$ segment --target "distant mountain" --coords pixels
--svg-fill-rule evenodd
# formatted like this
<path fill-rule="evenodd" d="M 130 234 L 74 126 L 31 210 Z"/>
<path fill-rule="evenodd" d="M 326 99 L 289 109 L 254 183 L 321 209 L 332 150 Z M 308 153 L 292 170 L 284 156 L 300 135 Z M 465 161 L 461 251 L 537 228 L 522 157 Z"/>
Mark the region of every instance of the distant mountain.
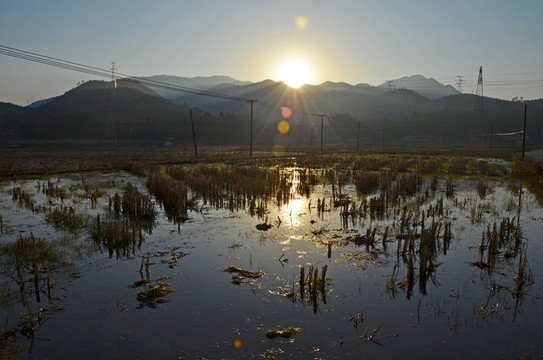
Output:
<path fill-rule="evenodd" d="M 327 99 L 341 97 L 336 102 L 343 103 L 346 97 L 359 96 L 376 96 L 381 95 L 391 90 L 411 90 L 430 100 L 441 98 L 460 93 L 450 85 L 444 85 L 433 79 L 428 79 L 421 75 L 414 75 L 389 82 L 394 85 L 389 87 L 389 83 L 373 86 L 366 84 L 353 85 L 343 82 L 334 82 L 328 81 L 318 85 L 304 85 L 299 90 L 293 89 L 296 93 L 318 96 L 326 96 Z M 270 80 L 254 83 L 240 81 L 224 76 L 186 78 L 164 75 L 142 78 L 143 79 L 196 89 L 220 93 L 228 96 L 254 99 L 258 99 L 260 94 L 268 101 L 266 92 L 261 94 L 260 89 L 279 84 L 286 89 L 291 89 L 282 82 L 277 83 Z M 164 97 L 178 104 L 188 104 L 201 107 L 210 113 L 217 114 L 221 112 L 241 112 L 245 107 L 237 102 L 218 98 L 200 96 L 194 94 L 156 88 L 150 85 L 155 91 Z M 347 108 L 352 108 L 353 104 L 348 104 Z"/>
<path fill-rule="evenodd" d="M 199 145 L 244 145 L 249 136 L 248 118 L 250 106 L 247 100 L 254 100 L 255 144 L 309 144 L 317 135 L 320 120 L 328 128 L 325 139 L 330 144 L 352 143 L 358 122 L 362 124 L 364 136 L 380 143 L 385 127 L 388 139 L 401 143 L 401 138 L 410 139 L 418 136 L 427 143 L 434 142 L 445 144 L 478 145 L 489 142 L 489 130 L 504 133 L 517 133 L 521 128 L 524 103 L 484 97 L 484 117 L 477 108 L 481 99 L 475 95 L 459 94 L 434 80 L 418 76 L 398 79 L 397 84 L 407 85 L 390 91 L 384 84 L 376 87 L 366 84 L 351 85 L 346 83 L 326 82 L 319 85 L 305 85 L 297 90 L 281 82 L 266 80 L 256 83 L 234 83 L 229 77 L 197 78 L 190 79 L 193 90 L 198 86 L 219 96 L 211 96 L 170 90 L 166 99 L 157 91 L 135 80 L 118 80 L 116 89 L 111 81 L 89 81 L 36 107 L 23 107 L 0 102 L 0 137 L 36 139 L 63 139 L 156 140 L 170 137 L 186 141 L 192 138 L 191 125 L 187 125 L 191 108 Z M 543 99 L 528 102 L 529 112 L 529 139 L 543 139 L 543 125 L 536 120 L 543 115 Z M 284 118 L 292 126 L 288 136 L 278 136 L 277 125 Z M 434 99 L 429 98 L 430 89 L 434 95 L 449 91 L 455 93 Z M 154 77 L 155 81 L 174 83 L 165 78 Z M 514 138 L 502 137 L 502 141 L 518 141 Z M 419 85 L 419 92 L 406 88 Z M 179 84 L 189 84 L 180 79 Z"/>
<path fill-rule="evenodd" d="M 298 89 L 293 89 L 281 82 L 275 82 L 271 80 L 267 80 L 243 86 L 228 86 L 224 84 L 215 87 L 209 90 L 233 97 L 258 100 L 257 104 L 258 108 L 280 106 L 298 106 L 305 113 L 331 113 L 348 112 L 365 116 L 396 116 L 417 110 L 425 111 L 432 107 L 432 101 L 416 92 L 408 89 L 399 89 L 391 91 L 365 84 L 352 85 L 344 82 L 326 82 L 319 85 L 305 85 Z M 208 112 L 215 115 L 221 112 L 236 113 L 247 111 L 247 104 L 236 100 L 209 97 L 193 94 L 177 93 L 177 96 L 171 96 L 170 99 L 179 104 L 188 104 L 199 107 Z M 266 121 L 269 111 L 262 109 L 266 115 L 261 120 Z"/>
<path fill-rule="evenodd" d="M 152 90 L 134 81 L 124 80 L 118 80 L 116 88 L 112 82 L 100 81 L 89 81 L 35 108 L 23 108 L 26 112 L 18 117 L 12 116 L 6 116 L 6 125 L 10 131 L 24 138 L 35 139 L 110 139 L 121 138 L 125 139 L 148 138 L 149 134 L 149 124 L 152 120 L 157 125 L 156 121 L 160 118 L 161 126 L 172 126 L 179 123 L 178 114 L 180 107 L 165 99 Z"/>
<path fill-rule="evenodd" d="M 43 99 L 36 101 L 33 102 L 26 106 L 26 108 L 37 108 L 49 102 L 50 102 L 56 98 L 54 97 L 51 98 Z"/>
<path fill-rule="evenodd" d="M 318 85 L 305 85 L 301 87 L 302 91 L 312 91 L 310 89 L 319 89 L 320 91 L 342 93 L 351 93 L 371 95 L 381 95 L 384 91 L 373 86 L 366 84 L 358 84 L 354 86 L 350 84 L 343 82 L 334 82 L 328 81 Z"/>
<path fill-rule="evenodd" d="M 4 116 L 11 116 L 23 114 L 27 112 L 27 108 L 26 110 L 25 107 L 23 107 L 10 103 L 8 103 L 0 102 L 0 119 Z"/>
<path fill-rule="evenodd" d="M 384 91 L 395 89 L 408 89 L 416 92 L 423 96 L 433 100 L 447 96 L 459 94 L 460 92 L 450 85 L 444 85 L 432 78 L 427 78 L 421 75 L 412 75 L 389 81 L 388 81 L 376 87 Z"/>
<path fill-rule="evenodd" d="M 421 75 L 413 75 L 390 81 L 377 86 L 361 83 L 354 86 L 344 82 L 332 82 L 328 81 L 319 85 L 304 85 L 302 88 L 316 87 L 328 92 L 340 92 L 344 93 L 349 92 L 360 94 L 373 95 L 380 95 L 388 91 L 402 89 L 411 90 L 429 99 L 433 100 L 452 95 L 461 93 L 450 85 L 444 85 L 432 78 L 426 78 Z"/>
<path fill-rule="evenodd" d="M 145 81 L 158 83 L 158 85 L 163 84 L 169 84 L 171 85 L 185 87 L 198 90 L 208 90 L 215 87 L 219 87 L 244 86 L 252 83 L 248 81 L 242 81 L 226 76 L 195 77 L 191 78 L 168 75 L 154 75 L 156 76 L 142 77 L 137 78 Z M 148 85 L 155 91 L 162 96 L 168 99 L 173 100 L 179 93 L 174 91 Z"/>

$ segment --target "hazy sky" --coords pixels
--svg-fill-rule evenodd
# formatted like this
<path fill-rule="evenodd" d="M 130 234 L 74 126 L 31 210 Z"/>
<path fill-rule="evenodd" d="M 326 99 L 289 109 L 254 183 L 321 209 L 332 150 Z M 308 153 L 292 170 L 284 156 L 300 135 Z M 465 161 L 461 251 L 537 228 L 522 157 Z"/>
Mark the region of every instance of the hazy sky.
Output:
<path fill-rule="evenodd" d="M 282 80 L 279 67 L 286 59 L 296 58 L 310 70 L 310 83 L 318 84 L 328 80 L 338 82 L 378 84 L 404 76 L 420 74 L 457 87 L 457 76 L 464 76 L 463 92 L 475 92 L 479 66 L 483 66 L 485 95 L 507 99 L 518 96 L 530 99 L 543 98 L 543 1 L 537 0 L 371 0 L 306 0 L 238 0 L 144 1 L 140 0 L 92 1 L 64 0 L 0 0 L 0 45 L 12 47 L 109 70 L 113 60 L 120 72 L 137 76 L 167 74 L 187 77 L 221 75 L 257 82 L 265 79 Z M 30 101 L 60 95 L 75 86 L 78 81 L 101 78 L 0 55 L 0 101 L 25 105 Z"/>

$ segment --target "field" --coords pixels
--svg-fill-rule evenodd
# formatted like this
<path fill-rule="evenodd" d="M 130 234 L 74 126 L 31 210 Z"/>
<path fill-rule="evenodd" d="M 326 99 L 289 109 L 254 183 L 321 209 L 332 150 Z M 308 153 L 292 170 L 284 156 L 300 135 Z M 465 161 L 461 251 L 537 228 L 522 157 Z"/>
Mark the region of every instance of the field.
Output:
<path fill-rule="evenodd" d="M 20 148 L 3 149 L 0 170 L 0 276 L 1 291 L 0 358 L 103 358 L 246 359 L 443 358 L 538 358 L 543 356 L 541 303 L 543 202 L 541 195 L 541 168 L 508 151 L 434 150 L 365 149 L 358 153 L 340 151 L 324 153 L 257 149 L 250 160 L 246 149 L 201 149 L 197 160 L 192 152 L 180 149 L 87 147 L 52 149 L 37 144 L 32 150 Z"/>

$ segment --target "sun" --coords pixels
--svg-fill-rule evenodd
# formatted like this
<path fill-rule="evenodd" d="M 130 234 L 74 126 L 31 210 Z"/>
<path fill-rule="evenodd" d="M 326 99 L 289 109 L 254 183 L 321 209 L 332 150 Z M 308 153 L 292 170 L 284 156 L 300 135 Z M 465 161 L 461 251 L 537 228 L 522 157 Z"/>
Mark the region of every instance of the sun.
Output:
<path fill-rule="evenodd" d="M 283 81 L 284 83 L 293 88 L 298 88 L 305 84 L 310 83 L 313 79 L 313 70 L 310 64 L 306 61 L 300 58 L 290 58 L 285 60 L 278 65 L 276 73 L 277 73 L 276 77 L 279 81 Z"/>

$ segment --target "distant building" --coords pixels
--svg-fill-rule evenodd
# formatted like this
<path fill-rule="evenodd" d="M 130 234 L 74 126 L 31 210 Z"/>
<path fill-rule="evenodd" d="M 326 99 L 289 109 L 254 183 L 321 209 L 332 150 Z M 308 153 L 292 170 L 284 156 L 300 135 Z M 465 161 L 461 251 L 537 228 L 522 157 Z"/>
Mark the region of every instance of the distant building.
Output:
<path fill-rule="evenodd" d="M 412 142 L 416 140 L 417 138 L 416 136 L 412 135 L 406 135 L 408 136 L 404 136 L 399 139 L 403 142 Z"/>
<path fill-rule="evenodd" d="M 164 141 L 164 146 L 167 147 L 173 147 L 174 145 L 174 139 L 172 138 L 165 138 Z"/>

